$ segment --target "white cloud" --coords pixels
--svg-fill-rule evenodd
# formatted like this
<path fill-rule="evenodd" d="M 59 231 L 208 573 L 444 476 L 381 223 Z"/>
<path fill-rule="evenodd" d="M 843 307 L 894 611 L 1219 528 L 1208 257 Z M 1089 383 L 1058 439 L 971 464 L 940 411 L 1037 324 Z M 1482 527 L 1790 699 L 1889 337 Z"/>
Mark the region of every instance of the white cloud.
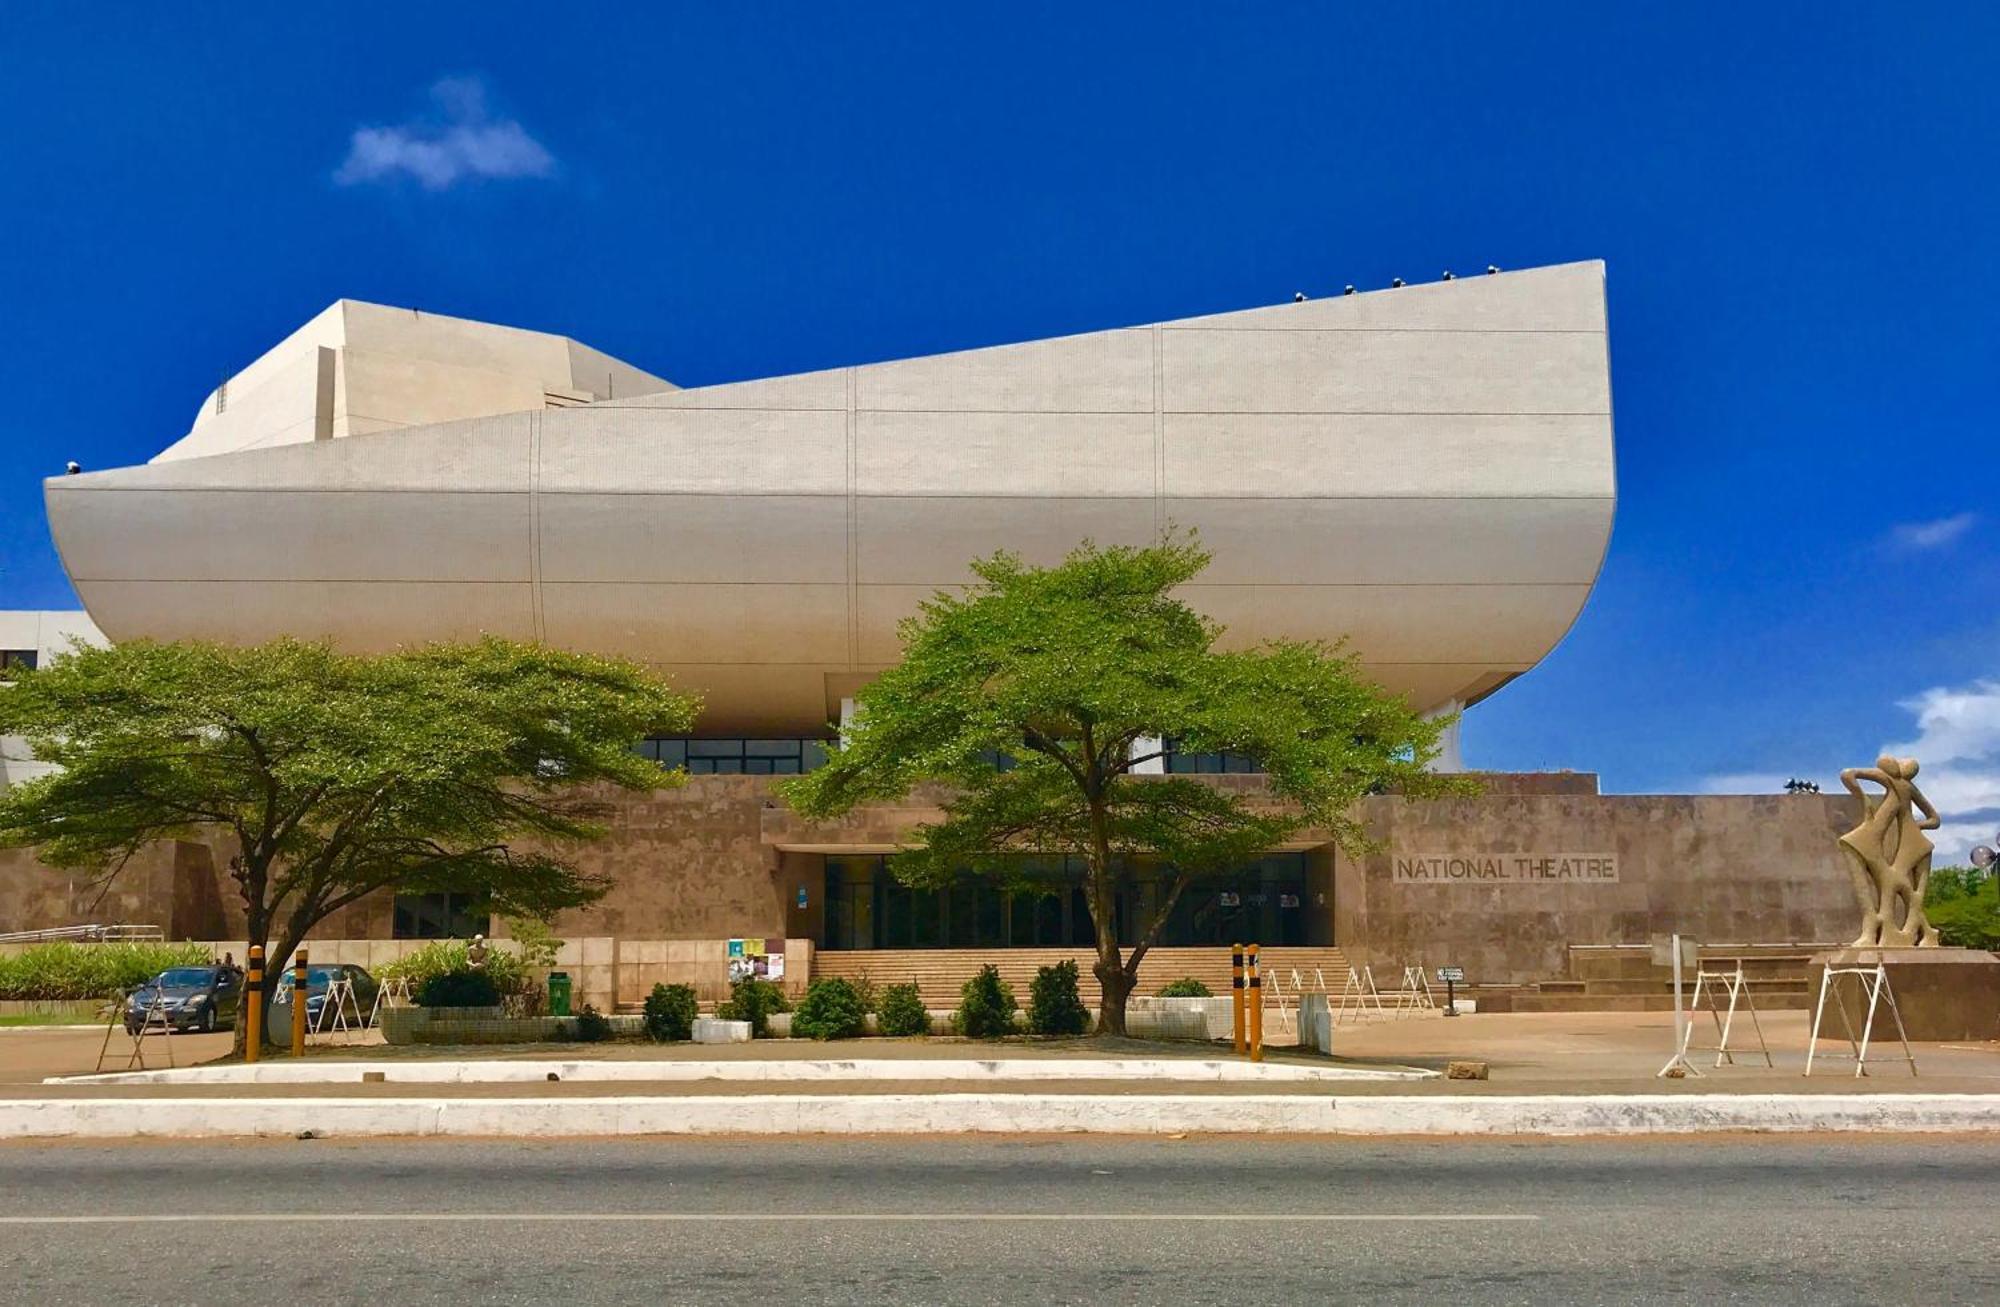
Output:
<path fill-rule="evenodd" d="M 1917 716 L 1917 738 L 1885 746 L 1885 752 L 1917 759 L 1922 765 L 1918 785 L 1945 819 L 1945 826 L 1932 836 L 1939 846 L 1939 861 L 1961 862 L 1972 844 L 1993 842 L 1996 826 L 2000 826 L 2000 681 L 1981 680 L 1963 688 L 1931 688 L 1899 705 Z"/>
<path fill-rule="evenodd" d="M 1900 524 L 1891 529 L 1890 538 L 1894 545 L 1904 550 L 1919 551 L 1938 549 L 1949 545 L 1969 531 L 1978 521 L 1978 515 L 1969 511 L 1938 519 Z"/>
<path fill-rule="evenodd" d="M 427 190 L 442 191 L 464 180 L 548 177 L 555 171 L 555 158 L 515 120 L 495 118 L 486 102 L 485 86 L 477 78 L 447 78 L 436 83 L 429 91 L 436 113 L 394 126 L 357 128 L 352 137 L 348 156 L 333 176 L 341 186 L 390 181 L 407 175 Z"/>

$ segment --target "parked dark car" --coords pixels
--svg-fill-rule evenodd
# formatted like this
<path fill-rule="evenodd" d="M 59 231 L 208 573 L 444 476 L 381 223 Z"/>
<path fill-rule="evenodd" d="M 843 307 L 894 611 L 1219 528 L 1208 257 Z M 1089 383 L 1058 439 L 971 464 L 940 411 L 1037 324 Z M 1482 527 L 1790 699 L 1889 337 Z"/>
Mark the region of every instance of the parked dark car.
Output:
<path fill-rule="evenodd" d="M 363 968 L 353 964 L 309 965 L 306 1005 L 308 1028 L 321 1021 L 321 1014 L 334 981 L 345 979 L 352 983 L 355 1007 L 349 1009 L 347 1018 L 350 1028 L 364 1024 L 381 984 Z M 289 969 L 283 973 L 271 1003 L 269 1027 L 272 1037 L 282 1042 L 290 1037 L 293 972 Z M 334 1013 L 326 1013 L 322 1024 L 329 1029 L 334 1021 Z"/>
<path fill-rule="evenodd" d="M 166 970 L 133 992 L 125 1004 L 124 1023 L 128 1032 L 136 1035 L 157 1001 L 159 1013 L 171 1031 L 210 1031 L 235 1025 L 244 989 L 243 973 L 231 967 L 210 965 L 175 967 Z"/>

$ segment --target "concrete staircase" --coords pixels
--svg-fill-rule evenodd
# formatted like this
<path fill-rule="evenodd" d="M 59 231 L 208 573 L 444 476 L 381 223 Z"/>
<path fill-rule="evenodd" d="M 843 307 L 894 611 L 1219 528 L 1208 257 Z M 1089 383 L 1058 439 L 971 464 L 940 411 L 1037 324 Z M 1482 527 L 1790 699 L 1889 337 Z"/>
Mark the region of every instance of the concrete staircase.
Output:
<path fill-rule="evenodd" d="M 1650 945 L 1570 946 L 1567 977 L 1511 988 L 1480 988 L 1476 993 L 1480 1012 L 1672 1011 L 1673 1004 L 1671 967 L 1654 965 Z M 1740 961 L 1750 994 L 1758 1009 L 1810 1008 L 1817 981 L 1810 957 L 1837 946 L 1825 944 L 1703 945 L 1700 968 L 1711 971 L 1733 971 Z M 1695 974 L 1684 973 L 1684 985 L 1691 995 Z"/>
<path fill-rule="evenodd" d="M 1094 1007 L 1099 1003 L 1099 987 L 1090 970 L 1096 955 L 1090 949 L 1014 948 L 985 950 L 864 950 L 815 952 L 812 977 L 866 978 L 877 986 L 914 982 L 928 1005 L 935 1008 L 956 1007 L 962 986 L 984 965 L 993 964 L 1024 1007 L 1036 969 L 1068 959 L 1078 963 L 1080 995 L 1085 1006 Z M 1149 951 L 1142 962 L 1136 994 L 1149 995 L 1171 981 L 1188 975 L 1202 981 L 1217 996 L 1227 996 L 1232 973 L 1228 948 L 1158 948 Z M 1338 990 L 1349 963 L 1338 947 L 1269 948 L 1260 952 L 1262 972 L 1267 978 L 1281 974 L 1289 987 L 1291 970 L 1298 969 L 1310 986 L 1314 967 L 1323 970 L 1327 984 Z"/>

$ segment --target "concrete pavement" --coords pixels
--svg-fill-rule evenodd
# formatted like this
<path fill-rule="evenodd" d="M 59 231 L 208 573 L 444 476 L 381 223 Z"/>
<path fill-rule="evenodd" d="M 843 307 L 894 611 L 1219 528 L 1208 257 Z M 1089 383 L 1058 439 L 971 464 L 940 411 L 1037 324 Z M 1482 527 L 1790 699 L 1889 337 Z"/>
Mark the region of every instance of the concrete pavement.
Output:
<path fill-rule="evenodd" d="M 2000 1252 L 1979 1231 L 2000 1156 L 1998 1141 L 1805 1139 L 1616 1142 L 1156 1140 L 882 1140 L 338 1143 L 0 1145 L 0 1273 L 40 1304 L 345 1302 L 618 1303 L 1381 1303 L 1985 1303 L 2000 1299 Z"/>

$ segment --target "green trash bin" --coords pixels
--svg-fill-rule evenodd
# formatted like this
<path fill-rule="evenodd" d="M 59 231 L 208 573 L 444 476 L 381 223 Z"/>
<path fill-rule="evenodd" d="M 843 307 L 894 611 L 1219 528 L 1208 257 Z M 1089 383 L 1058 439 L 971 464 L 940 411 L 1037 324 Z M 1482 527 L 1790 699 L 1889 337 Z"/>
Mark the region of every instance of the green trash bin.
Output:
<path fill-rule="evenodd" d="M 572 982 L 566 972 L 556 971 L 550 973 L 548 981 L 550 1008 L 551 1014 L 557 1016 L 571 1016 Z"/>

